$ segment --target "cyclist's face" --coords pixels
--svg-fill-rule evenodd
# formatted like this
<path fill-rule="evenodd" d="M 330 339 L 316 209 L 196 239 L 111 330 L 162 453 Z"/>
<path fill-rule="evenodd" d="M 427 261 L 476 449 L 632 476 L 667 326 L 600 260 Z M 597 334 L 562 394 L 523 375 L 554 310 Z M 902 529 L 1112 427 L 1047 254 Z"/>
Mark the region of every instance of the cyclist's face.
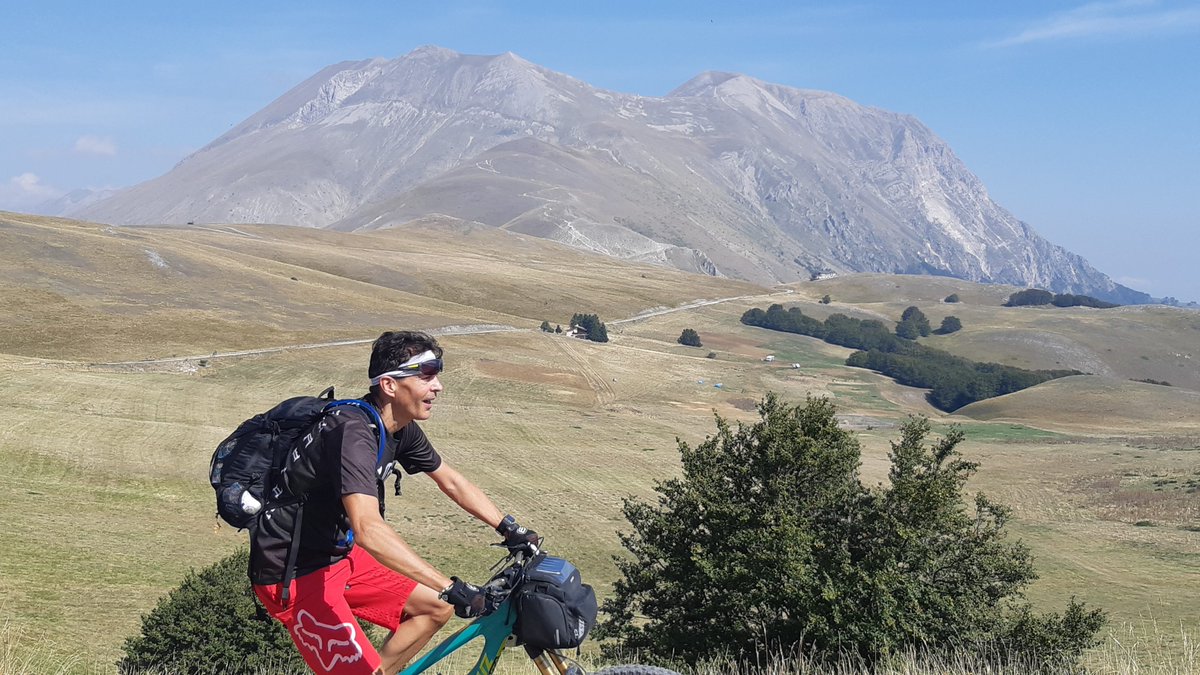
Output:
<path fill-rule="evenodd" d="M 393 408 L 393 417 L 400 426 L 414 420 L 427 420 L 431 416 L 433 404 L 443 388 L 438 374 L 428 375 L 420 375 L 398 378 L 385 378 L 394 385 L 382 387 L 388 396 Z"/>

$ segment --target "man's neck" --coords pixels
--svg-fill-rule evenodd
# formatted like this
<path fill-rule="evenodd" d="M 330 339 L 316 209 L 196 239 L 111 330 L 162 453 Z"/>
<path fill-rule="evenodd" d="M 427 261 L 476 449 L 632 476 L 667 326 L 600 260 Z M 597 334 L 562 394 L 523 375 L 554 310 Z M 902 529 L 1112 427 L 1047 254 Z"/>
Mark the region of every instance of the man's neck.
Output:
<path fill-rule="evenodd" d="M 413 419 L 399 419 L 394 416 L 394 409 L 390 402 L 381 404 L 379 400 L 372 394 L 368 394 L 364 399 L 373 405 L 379 412 L 389 435 L 395 433 L 406 426 Z"/>

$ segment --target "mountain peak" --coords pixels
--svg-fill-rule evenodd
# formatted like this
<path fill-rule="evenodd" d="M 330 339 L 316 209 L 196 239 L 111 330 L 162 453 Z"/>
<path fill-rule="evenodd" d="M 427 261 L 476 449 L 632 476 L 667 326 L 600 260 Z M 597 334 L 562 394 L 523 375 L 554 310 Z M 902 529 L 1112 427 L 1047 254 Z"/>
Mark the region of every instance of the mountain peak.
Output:
<path fill-rule="evenodd" d="M 400 58 L 408 59 L 431 60 L 446 62 L 463 56 L 455 51 L 435 45 L 421 45 Z"/>
<path fill-rule="evenodd" d="M 714 90 L 722 84 L 732 79 L 745 76 L 735 73 L 719 71 L 706 71 L 697 75 L 667 94 L 667 97 L 681 97 L 711 95 Z"/>

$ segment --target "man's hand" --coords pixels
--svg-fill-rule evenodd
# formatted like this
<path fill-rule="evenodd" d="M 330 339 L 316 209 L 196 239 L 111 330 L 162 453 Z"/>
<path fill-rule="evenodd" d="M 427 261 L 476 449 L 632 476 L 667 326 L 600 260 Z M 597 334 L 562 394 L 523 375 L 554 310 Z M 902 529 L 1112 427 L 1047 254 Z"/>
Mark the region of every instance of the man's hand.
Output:
<path fill-rule="evenodd" d="M 537 533 L 519 525 L 511 515 L 505 515 L 496 530 L 504 539 L 504 544 L 510 552 L 524 551 L 531 555 L 537 554 L 540 539 Z"/>
<path fill-rule="evenodd" d="M 452 576 L 452 584 L 442 591 L 439 595 L 440 599 L 454 606 L 455 614 L 461 618 L 475 618 L 491 614 L 496 608 L 495 604 L 485 591 L 474 585 Z"/>

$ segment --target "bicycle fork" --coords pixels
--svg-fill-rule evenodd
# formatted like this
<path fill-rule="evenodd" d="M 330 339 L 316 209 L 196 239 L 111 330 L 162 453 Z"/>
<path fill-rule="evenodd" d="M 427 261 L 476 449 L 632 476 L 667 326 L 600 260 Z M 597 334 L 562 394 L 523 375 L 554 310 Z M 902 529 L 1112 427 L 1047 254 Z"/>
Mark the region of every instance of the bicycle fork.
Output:
<path fill-rule="evenodd" d="M 552 650 L 547 650 L 532 660 L 542 675 L 577 675 L 582 673 L 578 666 L 572 665 L 568 665 L 561 655 Z"/>

